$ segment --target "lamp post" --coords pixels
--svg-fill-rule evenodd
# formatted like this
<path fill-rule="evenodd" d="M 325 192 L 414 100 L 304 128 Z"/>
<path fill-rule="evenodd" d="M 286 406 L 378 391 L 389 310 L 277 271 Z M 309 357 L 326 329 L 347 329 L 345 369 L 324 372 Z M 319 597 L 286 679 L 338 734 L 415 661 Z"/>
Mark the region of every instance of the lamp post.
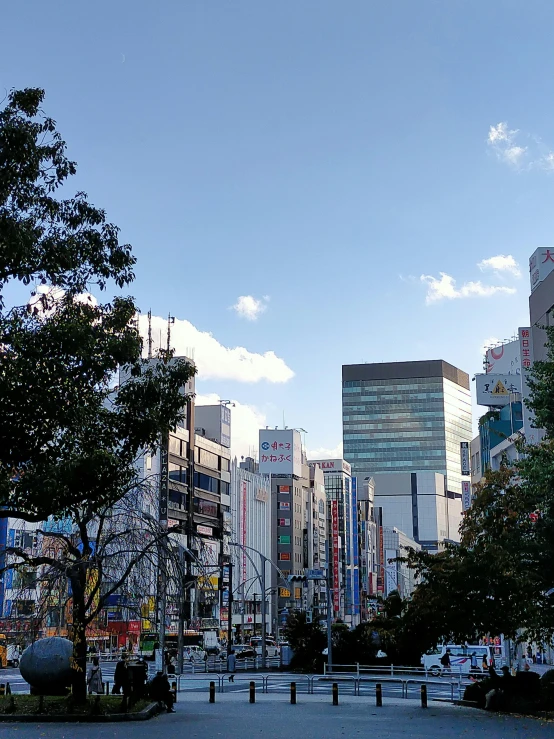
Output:
<path fill-rule="evenodd" d="M 252 565 L 260 582 L 261 592 L 261 625 L 262 669 L 266 669 L 266 604 L 266 563 L 269 563 L 279 574 L 284 579 L 283 574 L 277 565 L 273 561 L 258 550 L 252 547 L 241 544 L 237 542 L 229 542 L 230 546 L 234 546 L 239 548 L 245 553 Z M 249 552 L 253 552 L 259 556 L 262 564 L 261 573 L 256 566 Z M 254 614 L 254 625 L 255 619 L 256 614 Z"/>

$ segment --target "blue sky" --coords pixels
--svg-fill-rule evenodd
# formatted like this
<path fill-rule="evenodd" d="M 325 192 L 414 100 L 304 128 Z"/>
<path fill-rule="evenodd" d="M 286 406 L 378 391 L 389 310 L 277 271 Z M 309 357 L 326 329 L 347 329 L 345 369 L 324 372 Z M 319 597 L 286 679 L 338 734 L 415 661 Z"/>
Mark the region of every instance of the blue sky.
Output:
<path fill-rule="evenodd" d="M 304 427 L 308 449 L 333 448 L 341 441 L 341 363 L 442 358 L 471 373 L 481 370 L 481 347 L 487 338 L 505 339 L 528 320 L 528 257 L 537 247 L 552 244 L 552 205 L 554 190 L 554 77 L 552 73 L 553 2 L 545 1 L 398 0 L 392 4 L 367 0 L 290 0 L 276 4 L 259 0 L 120 1 L 87 3 L 25 1 L 3 8 L 0 80 L 3 87 L 41 86 L 47 90 L 45 109 L 57 122 L 80 169 L 73 185 L 106 209 L 138 256 L 137 277 L 131 291 L 143 311 L 176 316 L 175 345 L 194 349 L 200 367 L 199 392 L 237 400 L 237 453 L 256 441 L 253 429 L 260 422 Z M 510 259 L 477 265 L 500 254 Z"/>

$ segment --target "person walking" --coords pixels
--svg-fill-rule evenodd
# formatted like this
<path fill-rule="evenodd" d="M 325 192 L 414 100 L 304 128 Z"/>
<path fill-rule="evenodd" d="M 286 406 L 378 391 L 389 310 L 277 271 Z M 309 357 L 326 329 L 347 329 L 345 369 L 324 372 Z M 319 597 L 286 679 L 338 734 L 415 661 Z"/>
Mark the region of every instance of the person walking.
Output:
<path fill-rule="evenodd" d="M 99 694 L 103 693 L 103 681 L 101 668 L 99 662 L 99 658 L 94 656 L 88 672 L 87 679 L 88 694 L 96 693 Z"/>
<path fill-rule="evenodd" d="M 451 654 L 450 649 L 447 649 L 444 655 L 440 658 L 441 668 L 441 676 L 447 670 L 451 671 L 451 667 L 450 654 Z"/>
<path fill-rule="evenodd" d="M 126 655 L 127 654 L 123 653 L 120 660 L 117 662 L 114 674 L 114 685 L 112 691 L 113 694 L 120 694 L 122 690 L 124 696 L 128 696 L 130 693 L 130 678 Z"/>
<path fill-rule="evenodd" d="M 236 656 L 235 651 L 231 649 L 228 655 L 227 660 L 227 668 L 229 673 L 228 682 L 234 682 L 234 674 L 236 670 Z"/>
<path fill-rule="evenodd" d="M 168 677 L 160 671 L 158 671 L 150 684 L 150 697 L 160 703 L 165 704 L 168 713 L 172 713 L 176 711 L 173 707 L 174 703 L 174 697 L 171 691 Z"/>

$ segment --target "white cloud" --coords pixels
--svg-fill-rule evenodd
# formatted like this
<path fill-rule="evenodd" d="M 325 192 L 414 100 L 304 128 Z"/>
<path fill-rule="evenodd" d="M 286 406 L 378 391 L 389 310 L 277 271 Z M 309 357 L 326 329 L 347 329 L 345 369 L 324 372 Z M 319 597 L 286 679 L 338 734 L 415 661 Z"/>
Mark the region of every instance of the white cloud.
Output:
<path fill-rule="evenodd" d="M 40 318 L 49 318 L 54 314 L 66 294 L 65 290 L 61 288 L 48 285 L 39 285 L 31 294 L 28 304 Z M 87 292 L 73 296 L 73 301 L 81 303 L 89 303 L 93 306 L 98 306 L 98 301 L 95 296 Z"/>
<path fill-rule="evenodd" d="M 188 356 L 194 360 L 197 366 L 199 379 L 218 379 L 235 380 L 241 382 L 257 382 L 264 380 L 273 383 L 284 383 L 294 377 L 294 373 L 284 360 L 271 351 L 267 351 L 262 354 L 250 352 L 244 347 L 227 347 L 223 345 L 208 332 L 201 331 L 188 321 L 176 319 L 171 326 L 171 346 L 178 356 Z M 152 327 L 153 350 L 166 346 L 167 338 L 167 319 L 152 316 Z M 139 327 L 144 340 L 144 350 L 146 354 L 147 349 L 148 317 L 142 314 L 139 318 Z"/>
<path fill-rule="evenodd" d="M 519 129 L 509 130 L 506 122 L 501 122 L 496 125 L 490 125 L 487 141 L 488 145 L 494 150 L 498 158 L 507 163 L 515 168 L 519 168 L 527 152 L 527 147 L 520 146 L 515 143 L 515 139 L 519 133 Z"/>
<path fill-rule="evenodd" d="M 440 279 L 429 275 L 421 275 L 420 280 L 427 285 L 426 303 L 431 304 L 446 299 L 457 299 L 475 297 L 489 297 L 498 293 L 511 294 L 516 292 L 515 288 L 500 286 L 486 285 L 478 281 L 472 281 L 462 284 L 460 288 L 457 288 L 455 279 L 451 276 L 441 271 Z"/>
<path fill-rule="evenodd" d="M 343 444 L 341 441 L 335 448 L 331 449 L 322 447 L 307 451 L 307 456 L 308 460 L 333 459 L 339 459 L 343 458 Z"/>
<path fill-rule="evenodd" d="M 231 308 L 241 317 L 251 321 L 256 321 L 261 313 L 262 313 L 266 310 L 269 297 L 264 295 L 262 299 L 257 299 L 250 295 L 245 296 L 239 296 L 236 303 Z"/>
<path fill-rule="evenodd" d="M 492 125 L 490 127 L 487 142 L 492 145 L 496 145 L 502 142 L 510 143 L 520 130 L 517 129 L 513 130 L 509 130 L 506 122 L 499 122 L 496 126 Z"/>
<path fill-rule="evenodd" d="M 255 407 L 233 400 L 234 406 L 230 407 L 231 415 L 231 451 L 233 456 L 237 456 L 239 463 L 241 456 L 251 456 L 258 457 L 258 433 L 260 428 L 265 428 L 267 423 L 265 414 Z M 195 401 L 197 406 L 219 404 L 220 396 L 211 392 L 210 394 L 197 394 Z"/>
<path fill-rule="evenodd" d="M 483 260 L 477 265 L 481 271 L 492 270 L 498 273 L 501 272 L 506 272 L 510 273 L 516 277 L 520 277 L 521 273 L 519 265 L 511 255 L 498 255 Z"/>

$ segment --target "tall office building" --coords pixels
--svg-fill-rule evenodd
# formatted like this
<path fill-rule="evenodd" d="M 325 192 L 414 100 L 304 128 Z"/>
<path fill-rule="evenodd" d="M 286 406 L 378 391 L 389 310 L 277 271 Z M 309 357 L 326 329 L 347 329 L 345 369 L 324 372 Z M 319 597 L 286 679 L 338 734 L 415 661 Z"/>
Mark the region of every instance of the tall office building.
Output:
<path fill-rule="evenodd" d="M 456 540 L 461 514 L 462 487 L 461 442 L 470 443 L 472 436 L 469 379 L 468 374 L 441 360 L 352 365 L 343 365 L 343 426 L 344 458 L 352 465 L 352 475 L 359 478 L 375 477 L 375 505 L 383 507 L 383 525 L 397 528 L 430 550 L 438 550 L 445 540 Z"/>
<path fill-rule="evenodd" d="M 376 473 L 434 471 L 446 475 L 448 491 L 461 495 L 460 442 L 471 442 L 472 435 L 469 375 L 442 360 L 426 361 L 372 364 L 344 365 L 342 371 L 344 458 L 352 465 L 352 475 L 363 479 Z"/>

